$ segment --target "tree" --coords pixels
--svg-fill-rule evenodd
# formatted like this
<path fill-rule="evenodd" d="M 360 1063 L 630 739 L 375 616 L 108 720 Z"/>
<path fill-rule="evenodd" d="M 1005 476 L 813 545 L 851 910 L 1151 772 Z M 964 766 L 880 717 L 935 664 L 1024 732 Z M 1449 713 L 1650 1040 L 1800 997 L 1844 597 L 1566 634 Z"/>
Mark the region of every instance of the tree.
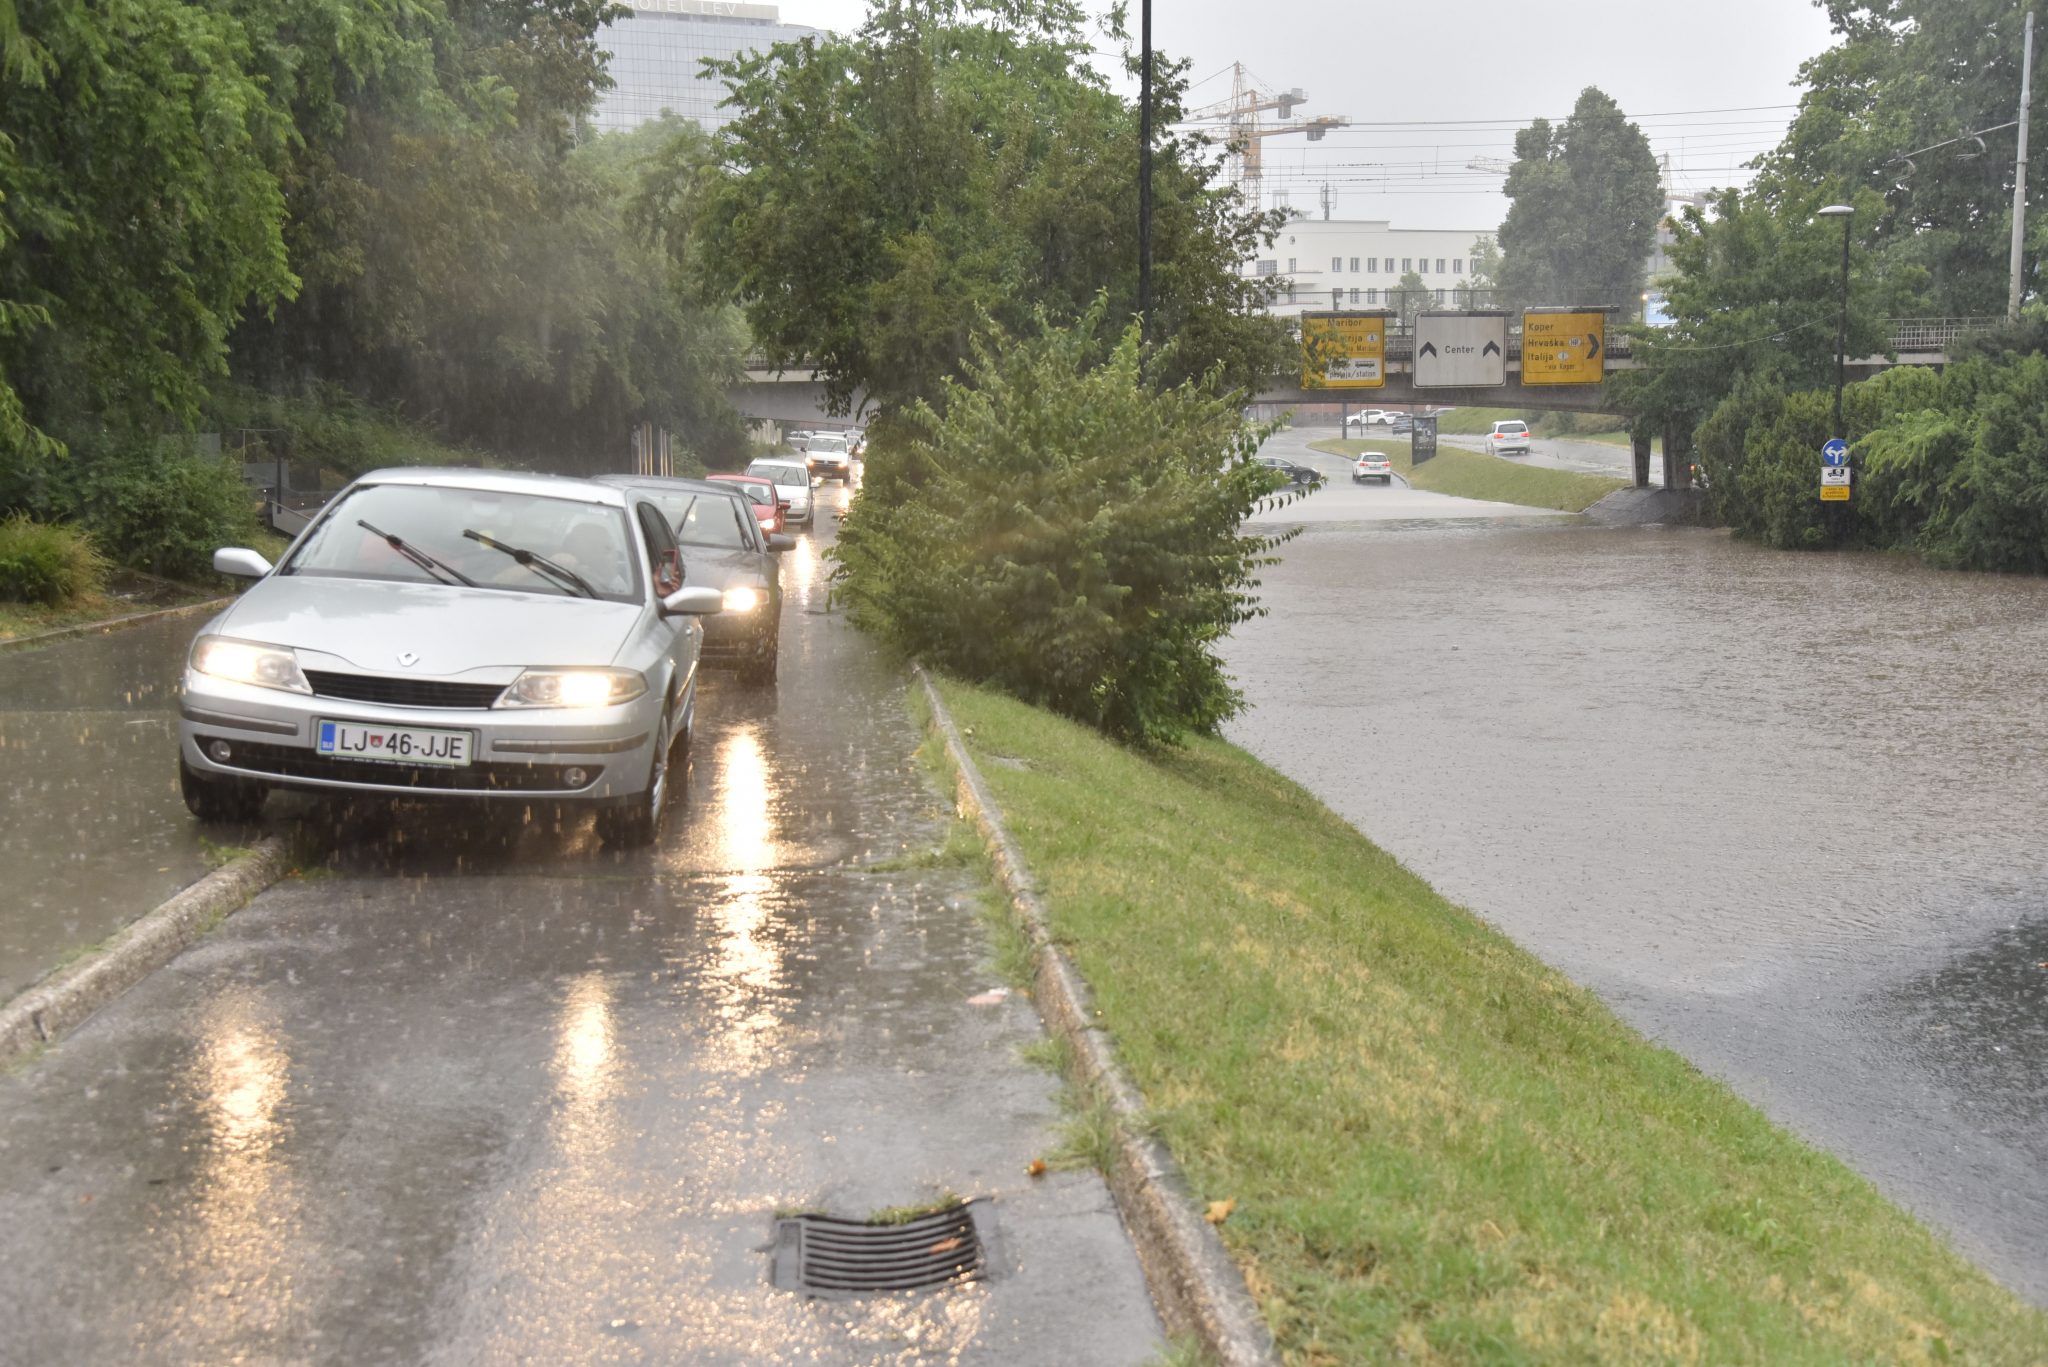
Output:
<path fill-rule="evenodd" d="M 889 408 L 934 395 L 963 362 L 982 319 L 1025 332 L 1039 308 L 1055 319 L 1076 319 L 1106 290 L 1115 317 L 1136 313 L 1135 115 L 1087 65 L 1090 46 L 1078 8 L 1061 0 L 932 0 L 879 5 L 854 39 L 808 39 L 722 64 L 735 117 L 722 133 L 723 166 L 671 195 L 689 230 L 672 232 L 708 298 L 737 300 L 771 364 L 818 369 L 838 412 L 865 398 Z M 1202 145 L 1168 132 L 1155 150 L 1154 287 L 1158 335 L 1180 340 L 1170 381 L 1220 365 L 1234 385 L 1258 384 L 1285 359 L 1280 326 L 1253 308 L 1267 287 L 1239 270 L 1278 226 L 1275 217 L 1247 211 L 1235 194 L 1210 188 L 1214 165 Z M 1186 65 L 1161 63 L 1156 127 L 1170 128 L 1179 110 Z"/>
<path fill-rule="evenodd" d="M 1590 86 L 1580 96 L 1571 116 L 1558 128 L 1541 118 L 1515 136 L 1515 160 L 1504 186 L 1512 205 L 1499 233 L 1499 286 L 1514 305 L 1625 304 L 1638 298 L 1664 206 L 1657 163 L 1645 136 L 1607 95 Z"/>
<path fill-rule="evenodd" d="M 2024 6 L 2005 0 L 1827 0 L 1839 43 L 1800 69 L 1806 90 L 1784 141 L 1762 161 L 1756 191 L 1768 202 L 1799 197 L 1807 186 L 1830 184 L 1867 190 L 1880 197 L 1869 229 L 1885 264 L 1925 270 L 1934 311 L 1950 316 L 1999 315 L 2006 309 L 2015 130 L 1986 134 L 1981 148 L 1967 140 L 1906 162 L 1903 154 L 2013 121 L 2018 103 Z M 2032 292 L 2048 232 L 2048 102 L 2035 99 L 2030 130 L 2029 245 L 2023 256 L 2024 285 Z"/>
<path fill-rule="evenodd" d="M 1417 314 L 1437 307 L 1435 290 L 1428 286 L 1420 274 L 1411 270 L 1401 277 L 1397 289 L 1399 324 L 1405 329 L 1412 329 Z"/>
<path fill-rule="evenodd" d="M 1688 208 L 1676 224 L 1666 308 L 1673 322 L 1667 327 L 1633 327 L 1633 354 L 1643 368 L 1618 373 L 1609 381 L 1623 407 L 1652 430 L 1671 424 L 1690 432 L 1744 379 L 1791 391 L 1833 387 L 1840 294 L 1841 229 L 1837 220 L 1813 217 L 1828 197 L 1811 188 L 1803 198 L 1770 200 L 1729 189 L 1712 198 L 1707 209 Z M 1853 245 L 1847 350 L 1850 357 L 1882 354 L 1889 342 L 1884 318 L 1910 310 L 1922 277 L 1914 271 L 1879 272 L 1867 228 Z M 1864 192 L 1851 223 L 1865 222 L 1877 210 L 1875 196 Z"/>

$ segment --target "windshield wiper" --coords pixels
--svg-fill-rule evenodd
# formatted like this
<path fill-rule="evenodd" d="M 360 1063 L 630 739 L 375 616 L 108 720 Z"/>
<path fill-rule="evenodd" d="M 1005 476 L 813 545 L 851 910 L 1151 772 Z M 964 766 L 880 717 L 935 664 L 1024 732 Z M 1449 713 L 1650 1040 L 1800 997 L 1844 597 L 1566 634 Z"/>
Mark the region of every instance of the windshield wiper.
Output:
<path fill-rule="evenodd" d="M 598 594 L 588 581 L 574 571 L 532 551 L 511 546 L 473 529 L 465 529 L 462 535 L 492 549 L 508 555 L 517 563 L 557 582 L 574 588 L 587 597 L 598 598 Z"/>
<path fill-rule="evenodd" d="M 475 581 L 428 553 L 406 542 L 395 534 L 386 532 L 358 518 L 357 525 L 384 540 L 390 547 L 412 563 L 432 574 L 438 572 L 444 573 L 465 586 L 478 587 Z"/>

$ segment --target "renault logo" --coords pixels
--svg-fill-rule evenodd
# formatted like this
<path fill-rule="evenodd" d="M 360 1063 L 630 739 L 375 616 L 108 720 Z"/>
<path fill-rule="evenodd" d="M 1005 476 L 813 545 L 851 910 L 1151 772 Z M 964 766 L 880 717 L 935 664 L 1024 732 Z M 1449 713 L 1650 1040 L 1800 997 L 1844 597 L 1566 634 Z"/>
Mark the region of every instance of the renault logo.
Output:
<path fill-rule="evenodd" d="M 397 661 L 401 666 L 410 667 L 416 664 L 419 658 L 415 652 L 405 651 L 397 654 Z"/>

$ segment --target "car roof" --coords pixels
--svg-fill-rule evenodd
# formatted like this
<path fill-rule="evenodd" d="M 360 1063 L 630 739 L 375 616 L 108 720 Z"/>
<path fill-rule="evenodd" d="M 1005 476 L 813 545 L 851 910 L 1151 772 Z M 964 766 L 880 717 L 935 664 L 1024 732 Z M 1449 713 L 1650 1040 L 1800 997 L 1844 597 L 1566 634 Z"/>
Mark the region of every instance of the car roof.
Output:
<path fill-rule="evenodd" d="M 732 472 L 717 472 L 705 476 L 706 481 L 722 482 L 773 483 L 764 477 Z"/>
<path fill-rule="evenodd" d="M 758 466 L 776 466 L 796 468 L 807 468 L 805 462 L 793 458 L 773 457 L 761 457 L 750 461 L 748 468 L 750 470 Z"/>
<path fill-rule="evenodd" d="M 357 484 L 410 484 L 503 493 L 522 493 L 618 506 L 624 503 L 623 494 L 615 488 L 586 477 L 460 467 L 409 466 L 380 469 L 358 477 Z"/>
<path fill-rule="evenodd" d="M 651 492 L 672 491 L 685 491 L 703 494 L 713 494 L 730 498 L 741 497 L 738 493 L 724 484 L 707 479 L 667 476 L 626 474 L 603 474 L 592 478 L 598 482 L 624 489 L 639 489 Z"/>

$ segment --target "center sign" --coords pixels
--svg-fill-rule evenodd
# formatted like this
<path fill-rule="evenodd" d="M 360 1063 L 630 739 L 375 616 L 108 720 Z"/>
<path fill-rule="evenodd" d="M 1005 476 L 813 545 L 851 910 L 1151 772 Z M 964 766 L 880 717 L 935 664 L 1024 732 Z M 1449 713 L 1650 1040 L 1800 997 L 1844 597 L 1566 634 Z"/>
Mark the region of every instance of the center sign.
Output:
<path fill-rule="evenodd" d="M 1390 314 L 1376 313 L 1306 313 L 1301 317 L 1302 383 L 1303 389 L 1334 389 L 1383 388 L 1385 383 L 1384 350 Z"/>
<path fill-rule="evenodd" d="M 1498 387 L 1506 384 L 1506 313 L 1423 314 L 1416 316 L 1413 382 L 1417 388 L 1444 387 Z"/>

